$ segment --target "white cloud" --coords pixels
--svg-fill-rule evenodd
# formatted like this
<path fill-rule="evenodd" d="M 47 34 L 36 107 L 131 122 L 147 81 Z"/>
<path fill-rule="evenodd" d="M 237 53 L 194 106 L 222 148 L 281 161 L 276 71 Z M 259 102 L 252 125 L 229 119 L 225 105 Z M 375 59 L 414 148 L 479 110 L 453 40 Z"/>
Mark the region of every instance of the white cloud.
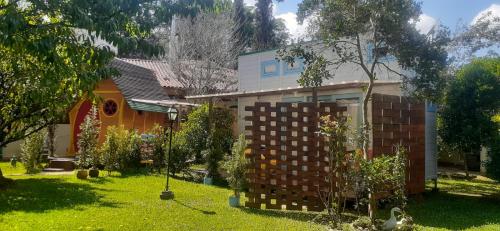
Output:
<path fill-rule="evenodd" d="M 419 17 L 419 21 L 417 22 L 416 23 L 416 28 L 419 32 L 423 34 L 427 34 L 432 28 L 438 24 L 438 21 L 434 18 L 430 16 L 425 14 L 421 14 Z"/>
<path fill-rule="evenodd" d="M 492 4 L 491 6 L 480 12 L 475 16 L 471 22 L 471 24 L 474 24 L 483 17 L 485 16 L 487 17 L 484 19 L 491 19 L 495 17 L 500 17 L 500 4 Z M 492 13 L 488 16 L 486 16 L 490 11 Z"/>
<path fill-rule="evenodd" d="M 251 6 L 255 6 L 255 5 L 257 1 L 258 0 L 245 0 L 243 1 L 245 5 Z"/>
<path fill-rule="evenodd" d="M 297 16 L 296 14 L 291 12 L 287 12 L 287 13 L 280 14 L 275 16 L 277 18 L 283 19 L 292 39 L 296 40 L 300 38 L 307 38 L 307 28 L 309 24 L 309 20 L 305 20 L 301 26 L 297 21 Z"/>

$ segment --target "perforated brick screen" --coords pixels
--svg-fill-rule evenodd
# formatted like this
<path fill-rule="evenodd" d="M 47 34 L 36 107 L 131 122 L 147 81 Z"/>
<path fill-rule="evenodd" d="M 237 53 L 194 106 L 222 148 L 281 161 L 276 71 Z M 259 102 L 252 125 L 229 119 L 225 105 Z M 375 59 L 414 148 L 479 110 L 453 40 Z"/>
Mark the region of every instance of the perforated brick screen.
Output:
<path fill-rule="evenodd" d="M 338 106 L 334 103 L 322 103 L 315 109 L 312 103 L 302 103 L 298 104 L 286 103 L 277 103 L 274 107 L 269 103 L 255 103 L 255 106 L 244 108 L 253 114 L 245 118 L 252 125 L 246 126 L 247 138 L 250 142 L 251 153 L 250 154 L 251 164 L 248 175 L 249 181 L 249 193 L 246 194 L 248 198 L 245 206 L 255 208 L 297 210 L 320 211 L 323 207 L 318 194 L 319 190 L 326 191 L 327 183 L 325 178 L 328 164 L 326 157 L 327 153 L 324 149 L 324 141 L 315 132 L 318 127 L 318 116 L 329 115 L 338 117 L 343 116 L 347 108 Z"/>
<path fill-rule="evenodd" d="M 244 109 L 252 114 L 246 117 L 246 139 L 250 142 L 249 147 L 251 151 L 248 155 L 251 161 L 247 175 L 249 182 L 249 191 L 246 195 L 248 199 L 245 206 L 255 208 L 320 211 L 324 208 L 319 197 L 319 191 L 327 191 L 328 182 L 326 178 L 328 169 L 327 151 L 324 139 L 316 134 L 319 125 L 318 120 L 320 116 L 329 115 L 338 118 L 346 115 L 347 108 L 333 103 L 321 103 L 316 109 L 312 103 L 279 103 L 275 105 L 265 102 L 258 102 L 253 106 L 249 106 Z M 401 142 L 409 150 L 409 157 L 408 192 L 413 193 L 423 192 L 424 188 L 425 111 L 423 103 L 410 103 L 407 97 L 389 96 L 374 94 L 372 102 L 373 132 L 373 152 L 375 156 L 384 153 L 393 153 L 395 145 Z"/>
<path fill-rule="evenodd" d="M 408 150 L 407 188 L 409 194 L 422 193 L 425 189 L 425 103 L 412 101 L 410 98 L 390 95 L 372 94 L 372 118 L 373 140 L 373 155 L 388 154 L 394 153 L 396 145 L 401 144 Z"/>

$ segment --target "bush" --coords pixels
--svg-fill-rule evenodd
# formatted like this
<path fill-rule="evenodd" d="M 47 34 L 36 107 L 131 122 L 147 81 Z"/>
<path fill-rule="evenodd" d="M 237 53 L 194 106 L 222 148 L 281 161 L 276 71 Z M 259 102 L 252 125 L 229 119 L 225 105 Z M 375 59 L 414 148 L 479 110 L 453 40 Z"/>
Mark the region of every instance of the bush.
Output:
<path fill-rule="evenodd" d="M 485 163 L 486 167 L 487 175 L 493 179 L 499 182 L 500 182 L 500 135 L 498 135 L 492 139 L 492 142 L 488 153 L 489 159 L 490 160 Z"/>
<path fill-rule="evenodd" d="M 149 142 L 152 147 L 152 151 L 153 167 L 160 173 L 162 168 L 165 166 L 166 149 L 165 138 L 165 130 L 160 125 L 156 124 L 150 132 L 150 133 L 154 136 L 146 142 Z"/>
<path fill-rule="evenodd" d="M 107 133 L 105 141 L 102 146 L 103 161 L 104 167 L 108 172 L 115 170 L 119 170 L 120 166 L 120 154 L 126 139 L 126 134 L 124 134 L 124 130 L 114 126 L 109 126 L 107 129 Z"/>
<path fill-rule="evenodd" d="M 214 106 L 212 112 L 212 118 L 214 118 L 211 124 L 209 124 L 209 104 L 205 104 L 191 111 L 186 122 L 182 124 L 181 129 L 189 146 L 190 152 L 194 153 L 195 160 L 197 163 L 201 163 L 205 161 L 208 163 L 208 170 L 212 176 L 217 175 L 218 164 L 223 158 L 225 153 L 229 153 L 233 141 L 232 132 L 233 117 L 231 111 L 225 108 Z"/>
<path fill-rule="evenodd" d="M 231 154 L 224 163 L 224 167 L 227 173 L 227 180 L 230 186 L 234 191 L 235 196 L 239 197 L 240 192 L 244 187 L 246 183 L 246 178 L 245 174 L 247 165 L 249 162 L 245 156 L 245 150 L 247 146 L 247 142 L 246 142 L 244 134 L 240 134 L 237 141 L 233 145 Z"/>
<path fill-rule="evenodd" d="M 192 152 L 190 151 L 186 142 L 186 134 L 182 131 L 172 133 L 173 136 L 170 161 L 169 166 L 171 174 L 173 174 L 188 170 L 192 162 L 194 156 Z M 168 158 L 168 145 L 166 150 Z"/>
<path fill-rule="evenodd" d="M 122 169 L 136 169 L 140 168 L 141 154 L 141 149 L 142 143 L 141 136 L 134 130 L 135 131 L 128 132 L 128 137 L 127 146 L 125 152 L 120 155 L 121 170 Z"/>
<path fill-rule="evenodd" d="M 45 138 L 45 131 L 40 131 L 34 133 L 27 137 L 21 147 L 21 161 L 24 165 L 27 173 L 31 174 L 39 171 L 41 167 L 41 156 L 43 149 Z"/>
<path fill-rule="evenodd" d="M 78 135 L 78 153 L 79 159 L 77 163 L 78 168 L 82 169 L 86 168 L 90 165 L 95 168 L 99 165 L 101 161 L 101 157 L 98 148 L 98 139 L 100 131 L 100 122 L 97 117 L 97 109 L 94 105 L 89 113 L 85 118 L 83 122 L 80 126 L 81 131 Z"/>
<path fill-rule="evenodd" d="M 125 129 L 123 125 L 118 127 L 114 126 L 109 126 L 107 129 L 107 134 L 106 139 L 102 147 L 102 151 L 105 169 L 109 171 L 117 170 L 120 171 L 124 171 L 132 169 L 136 169 L 140 167 L 142 141 L 140 135 L 135 131 L 129 131 Z"/>

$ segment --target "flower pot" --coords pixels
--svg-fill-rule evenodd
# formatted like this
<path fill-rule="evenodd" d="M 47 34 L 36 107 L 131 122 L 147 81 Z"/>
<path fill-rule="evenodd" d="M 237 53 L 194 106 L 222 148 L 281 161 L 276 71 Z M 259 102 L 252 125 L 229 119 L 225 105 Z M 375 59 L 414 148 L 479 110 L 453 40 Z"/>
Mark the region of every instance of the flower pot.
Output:
<path fill-rule="evenodd" d="M 203 182 L 203 184 L 208 185 L 212 185 L 213 183 L 213 178 L 209 177 L 204 177 Z"/>
<path fill-rule="evenodd" d="M 89 176 L 93 178 L 97 178 L 99 175 L 99 170 L 97 169 L 90 169 L 89 172 Z"/>
<path fill-rule="evenodd" d="M 232 207 L 239 207 L 240 205 L 240 197 L 238 196 L 233 195 L 229 197 L 229 205 Z"/>
<path fill-rule="evenodd" d="M 77 178 L 80 179 L 87 179 L 88 175 L 88 171 L 86 170 L 78 170 L 77 173 Z"/>

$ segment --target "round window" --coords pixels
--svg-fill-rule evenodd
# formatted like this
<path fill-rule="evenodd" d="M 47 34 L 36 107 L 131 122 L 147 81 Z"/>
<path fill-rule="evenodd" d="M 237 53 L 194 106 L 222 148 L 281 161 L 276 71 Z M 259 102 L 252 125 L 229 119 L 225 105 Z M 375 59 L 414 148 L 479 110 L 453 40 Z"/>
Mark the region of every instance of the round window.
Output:
<path fill-rule="evenodd" d="M 112 100 L 108 100 L 104 103 L 103 108 L 104 113 L 108 116 L 111 116 L 115 114 L 117 111 L 118 107 L 116 103 Z"/>

